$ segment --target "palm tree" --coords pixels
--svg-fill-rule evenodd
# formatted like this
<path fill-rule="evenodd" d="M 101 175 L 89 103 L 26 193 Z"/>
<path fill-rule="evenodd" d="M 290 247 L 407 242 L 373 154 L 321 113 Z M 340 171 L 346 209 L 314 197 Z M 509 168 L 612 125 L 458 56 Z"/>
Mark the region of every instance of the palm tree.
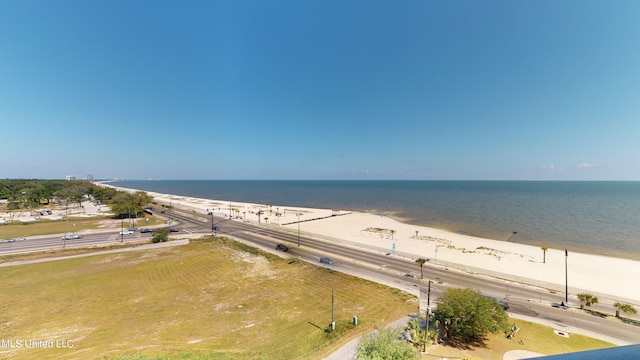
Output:
<path fill-rule="evenodd" d="M 544 246 L 540 248 L 543 250 L 543 263 L 546 263 L 546 253 L 548 249 L 548 248 Z"/>
<path fill-rule="evenodd" d="M 619 314 L 620 311 L 627 313 L 635 314 L 638 312 L 637 311 L 632 305 L 623 303 L 616 302 L 613 307 L 616 307 L 616 317 L 620 317 Z"/>
<path fill-rule="evenodd" d="M 448 338 L 449 336 L 449 331 L 450 327 L 452 324 L 452 319 L 450 318 L 445 318 L 441 316 L 437 316 L 442 314 L 440 314 L 436 312 L 435 314 L 436 318 L 434 320 L 434 324 L 435 326 L 440 328 L 440 333 L 443 338 Z"/>
<path fill-rule="evenodd" d="M 580 301 L 585 303 L 586 306 L 590 306 L 594 304 L 597 304 L 599 301 L 598 297 L 590 294 L 585 293 L 581 293 L 577 296 Z"/>
<path fill-rule="evenodd" d="M 414 261 L 420 265 L 421 275 L 421 280 L 423 277 L 423 267 L 424 263 L 428 260 L 422 259 L 424 258 L 420 258 Z"/>
<path fill-rule="evenodd" d="M 421 326 L 421 319 L 416 317 L 410 320 L 408 326 L 407 330 L 411 337 L 411 341 L 415 346 L 423 348 L 426 341 L 425 336 L 425 330 Z"/>

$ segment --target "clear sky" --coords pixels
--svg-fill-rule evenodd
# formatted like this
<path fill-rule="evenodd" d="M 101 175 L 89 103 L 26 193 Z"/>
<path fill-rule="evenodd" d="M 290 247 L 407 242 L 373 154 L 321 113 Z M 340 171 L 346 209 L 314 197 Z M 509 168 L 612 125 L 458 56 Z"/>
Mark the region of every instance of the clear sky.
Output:
<path fill-rule="evenodd" d="M 67 175 L 138 179 L 304 179 L 640 180 L 640 1 L 566 0 L 498 1 L 252 0 L 246 1 L 0 0 L 0 178 L 63 178 Z"/>

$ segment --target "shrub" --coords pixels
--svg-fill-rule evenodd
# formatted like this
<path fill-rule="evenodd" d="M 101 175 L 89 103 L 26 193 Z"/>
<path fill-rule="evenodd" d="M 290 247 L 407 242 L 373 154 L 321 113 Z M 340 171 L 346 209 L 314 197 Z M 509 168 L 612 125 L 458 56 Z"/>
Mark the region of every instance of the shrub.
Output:
<path fill-rule="evenodd" d="M 163 229 L 158 229 L 153 231 L 153 235 L 152 240 L 153 243 L 164 242 L 168 240 L 168 236 L 169 232 L 166 228 L 161 228 Z"/>

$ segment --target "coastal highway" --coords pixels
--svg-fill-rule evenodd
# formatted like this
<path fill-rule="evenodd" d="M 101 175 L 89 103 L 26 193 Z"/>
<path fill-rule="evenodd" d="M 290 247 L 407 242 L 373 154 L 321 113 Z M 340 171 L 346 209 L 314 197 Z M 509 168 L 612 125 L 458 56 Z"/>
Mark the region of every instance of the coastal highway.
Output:
<path fill-rule="evenodd" d="M 289 247 L 289 251 L 283 255 L 300 259 L 374 281 L 420 294 L 420 299 L 423 309 L 426 308 L 427 294 L 427 278 L 432 281 L 431 285 L 430 302 L 433 307 L 436 298 L 448 288 L 471 288 L 479 290 L 483 294 L 506 300 L 510 306 L 508 312 L 515 317 L 521 315 L 536 319 L 560 331 L 571 333 L 571 327 L 587 330 L 590 336 L 610 341 L 617 338 L 619 344 L 627 343 L 634 344 L 640 343 L 640 332 L 637 326 L 626 324 L 613 317 L 605 318 L 576 309 L 562 309 L 551 306 L 564 300 L 564 294 L 555 294 L 541 288 L 448 268 L 439 264 L 425 263 L 423 267 L 424 280 L 420 280 L 420 267 L 414 260 L 396 256 L 392 253 L 376 252 L 327 241 L 294 232 L 277 230 L 273 228 L 261 227 L 240 221 L 203 214 L 195 214 L 191 211 L 182 212 L 178 210 L 173 213 L 175 219 L 181 222 L 181 227 L 188 231 L 211 231 L 212 224 L 218 227 L 217 234 L 230 236 L 274 252 L 276 243 L 284 243 Z M 334 261 L 334 265 L 319 264 L 319 257 L 329 257 Z"/>
<path fill-rule="evenodd" d="M 623 323 L 612 317 L 603 318 L 575 309 L 560 309 L 550 306 L 563 300 L 564 294 L 554 294 L 544 289 L 451 269 L 439 264 L 425 263 L 423 267 L 424 280 L 420 280 L 420 267 L 414 260 L 397 256 L 392 253 L 377 252 L 328 241 L 295 232 L 278 230 L 220 217 L 175 208 L 171 213 L 171 225 L 180 229 L 178 234 L 191 233 L 211 233 L 212 224 L 218 227 L 217 234 L 229 236 L 273 252 L 277 243 L 284 243 L 289 247 L 289 251 L 280 255 L 296 258 L 408 291 L 420 295 L 421 309 L 425 309 L 427 305 L 427 279 L 431 280 L 430 302 L 433 307 L 437 298 L 448 288 L 474 288 L 484 294 L 508 301 L 510 305 L 508 312 L 514 316 L 522 315 L 539 320 L 558 330 L 568 332 L 574 327 L 592 332 L 591 336 L 609 340 L 598 333 L 628 343 L 640 343 L 639 327 Z M 83 234 L 81 238 L 66 241 L 66 247 L 87 247 L 120 243 L 121 239 L 127 244 L 151 239 L 150 234 L 137 233 L 120 237 L 119 230 Z M 61 249 L 64 243 L 60 235 L 28 238 L 9 243 L 5 242 L 0 243 L 0 254 Z M 319 264 L 319 257 L 329 257 L 334 261 L 334 265 Z"/>

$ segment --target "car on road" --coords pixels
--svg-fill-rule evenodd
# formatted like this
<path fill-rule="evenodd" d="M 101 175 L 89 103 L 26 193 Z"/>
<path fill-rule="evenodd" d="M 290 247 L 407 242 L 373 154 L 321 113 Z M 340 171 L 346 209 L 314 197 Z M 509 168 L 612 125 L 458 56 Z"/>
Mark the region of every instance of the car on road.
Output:
<path fill-rule="evenodd" d="M 132 228 L 128 228 L 128 230 L 134 232 L 139 231 L 139 228 L 134 227 Z"/>
<path fill-rule="evenodd" d="M 61 238 L 64 240 L 80 239 L 80 235 L 73 233 L 71 234 L 67 234 Z"/>
<path fill-rule="evenodd" d="M 505 311 L 509 309 L 509 304 L 506 302 L 494 297 L 482 295 L 486 298 L 492 300 L 496 302 L 500 305 L 502 306 Z"/>
<path fill-rule="evenodd" d="M 124 230 L 120 232 L 119 231 L 119 235 L 129 235 L 134 233 L 133 231 L 129 230 Z"/>
<path fill-rule="evenodd" d="M 280 243 L 276 245 L 276 250 L 286 252 L 290 249 L 284 244 Z"/>
<path fill-rule="evenodd" d="M 140 233 L 150 233 L 153 231 L 150 229 L 146 228 L 142 228 L 141 230 L 140 228 Z"/>
<path fill-rule="evenodd" d="M 168 230 L 170 232 L 178 232 L 178 229 L 174 227 L 169 227 Z"/>
<path fill-rule="evenodd" d="M 334 264 L 333 260 L 332 260 L 329 258 L 325 257 L 321 257 L 319 261 L 321 262 L 319 263 L 329 264 L 327 265 L 332 265 Z"/>
<path fill-rule="evenodd" d="M 551 306 L 555 308 L 566 309 L 564 310 L 569 309 L 569 306 L 565 305 L 565 303 L 563 302 L 559 303 L 552 303 Z"/>

